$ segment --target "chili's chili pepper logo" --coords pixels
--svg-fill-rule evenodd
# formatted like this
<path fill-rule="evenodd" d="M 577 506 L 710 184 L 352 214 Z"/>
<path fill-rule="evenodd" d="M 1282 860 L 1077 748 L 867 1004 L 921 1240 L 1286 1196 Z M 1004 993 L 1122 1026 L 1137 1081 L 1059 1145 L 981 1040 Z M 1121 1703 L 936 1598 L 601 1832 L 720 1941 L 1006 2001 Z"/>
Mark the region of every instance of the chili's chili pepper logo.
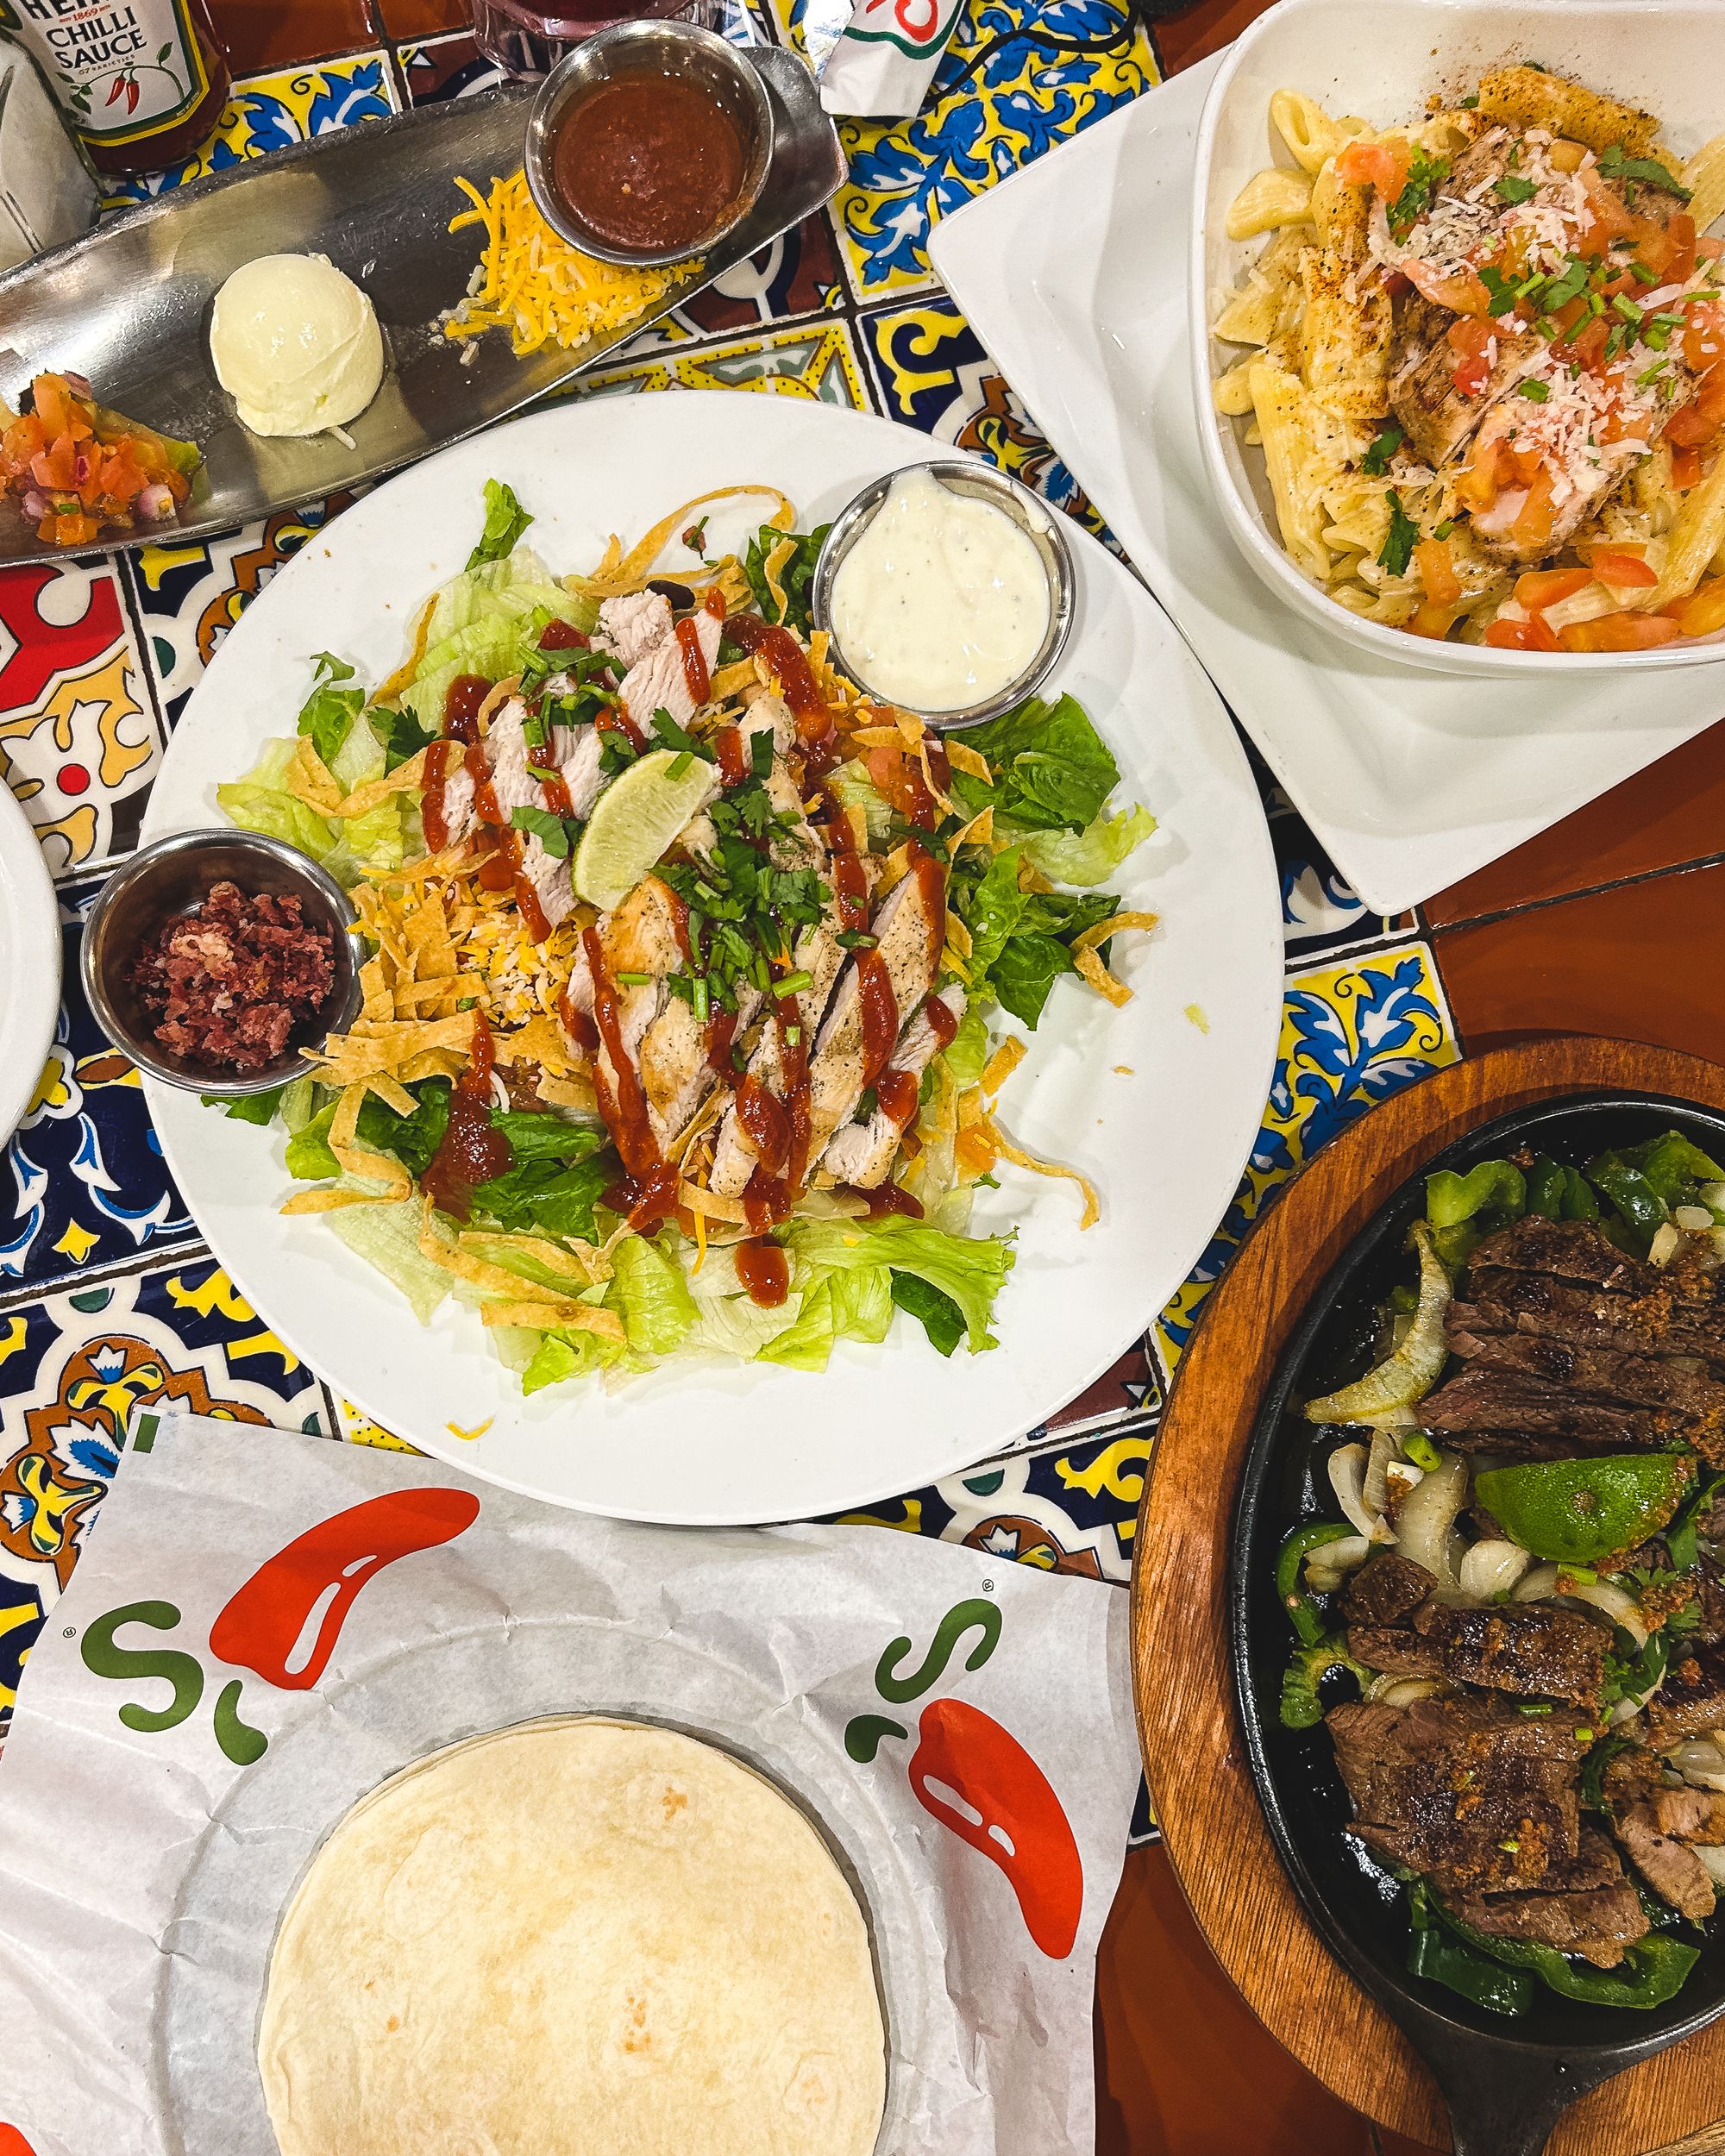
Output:
<path fill-rule="evenodd" d="M 916 1747 L 906 1766 L 911 1788 L 925 1810 L 998 1867 L 1011 1885 L 1032 1941 L 1049 1959 L 1063 1959 L 1071 1952 L 1083 1908 L 1083 1876 L 1076 1840 L 1059 1798 L 1036 1761 L 1011 1733 L 988 1714 L 962 1700 L 949 1696 L 932 1700 L 920 1712 Z M 999 1607 L 986 1599 L 972 1597 L 952 1607 L 942 1619 L 927 1652 L 913 1670 L 902 1670 L 914 1644 L 907 1635 L 890 1642 L 875 1668 L 875 1689 L 888 1702 L 902 1707 L 926 1694 L 941 1678 L 968 1633 L 978 1634 L 963 1662 L 966 1671 L 982 1668 L 999 1643 L 1004 1622 Z M 854 1717 L 845 1729 L 845 1750 L 859 1764 L 873 1762 L 884 1739 L 909 1739 L 905 1723 L 867 1713 Z"/>
<path fill-rule="evenodd" d="M 367 1583 L 398 1559 L 455 1539 L 478 1517 L 480 1499 L 471 1492 L 448 1487 L 392 1492 L 363 1501 L 309 1529 L 263 1564 L 229 1601 L 211 1626 L 208 1648 L 221 1663 L 253 1672 L 282 1690 L 308 1690 L 323 1676 L 352 1607 Z M 120 1632 L 140 1626 L 166 1634 L 182 1622 L 181 1609 L 167 1601 L 147 1599 L 108 1612 L 87 1626 L 79 1648 L 85 1665 L 97 1677 L 128 1683 L 152 1680 L 167 1683 L 172 1695 L 161 1705 L 129 1701 L 117 1709 L 123 1726 L 151 1733 L 178 1727 L 198 1708 L 205 1691 L 206 1671 L 196 1656 L 177 1648 L 121 1643 Z M 243 1681 L 236 1677 L 222 1687 L 212 1712 L 219 1748 L 233 1763 L 248 1766 L 263 1755 L 269 1739 L 240 1716 Z M 0 2156 L 16 2156 L 7 2146 L 0 2128 Z"/>

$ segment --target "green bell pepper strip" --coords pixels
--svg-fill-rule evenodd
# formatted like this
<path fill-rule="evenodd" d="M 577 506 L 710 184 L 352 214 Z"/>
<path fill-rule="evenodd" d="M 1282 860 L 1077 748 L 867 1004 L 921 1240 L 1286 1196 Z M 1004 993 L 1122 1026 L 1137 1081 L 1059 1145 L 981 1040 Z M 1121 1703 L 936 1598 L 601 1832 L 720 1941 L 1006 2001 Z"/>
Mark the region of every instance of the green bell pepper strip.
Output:
<path fill-rule="evenodd" d="M 1527 2013 L 1534 2000 L 1534 1984 L 1532 1976 L 1508 1967 L 1473 1950 L 1441 1924 L 1429 1922 L 1410 1929 L 1406 1964 L 1411 1973 L 1433 1980 L 1484 2009 L 1508 2016 Z"/>
<path fill-rule="evenodd" d="M 1561 1219 L 1569 1171 L 1547 1155 L 1537 1155 L 1533 1168 L 1527 1174 L 1526 1212 L 1552 1220 Z"/>
<path fill-rule="evenodd" d="M 1703 1505 L 1709 1503 L 1725 1482 L 1725 1475 L 1713 1474 L 1702 1476 L 1663 1532 L 1673 1573 L 1680 1574 L 1690 1570 L 1699 1560 L 1697 1517 Z"/>
<path fill-rule="evenodd" d="M 1660 1934 L 1650 1934 L 1627 1947 L 1624 1962 L 1610 1971 L 1578 1965 L 1554 1948 L 1528 1941 L 1489 1938 L 1461 1922 L 1446 1911 L 1440 1911 L 1443 1921 L 1465 1944 L 1511 1968 L 1530 1970 L 1551 1990 L 1567 1999 L 1608 2006 L 1649 2009 L 1667 2002 L 1681 1990 L 1699 1955 L 1699 1949 Z"/>
<path fill-rule="evenodd" d="M 1586 1178 L 1608 1199 L 1634 1239 L 1636 1254 L 1645 1257 L 1656 1231 L 1668 1218 L 1669 1207 L 1639 1169 L 1628 1165 L 1620 1155 L 1609 1153 L 1597 1156 L 1587 1164 Z"/>
<path fill-rule="evenodd" d="M 1427 1177 L 1427 1213 L 1433 1228 L 1442 1230 L 1489 1211 L 1511 1220 L 1521 1217 L 1527 1204 L 1527 1182 L 1521 1170 L 1509 1160 L 1481 1162 L 1463 1176 L 1448 1170 L 1436 1171 Z"/>
<path fill-rule="evenodd" d="M 1364 1687 L 1372 1673 L 1351 1660 L 1344 1637 L 1339 1633 L 1294 1649 L 1282 1680 L 1277 1715 L 1283 1727 L 1299 1731 L 1316 1727 L 1324 1719 L 1324 1709 L 1318 1689 L 1323 1678 L 1332 1669 L 1346 1668 Z"/>
<path fill-rule="evenodd" d="M 1622 1150 L 1619 1156 L 1626 1166 L 1639 1171 L 1651 1189 L 1672 1209 L 1691 1196 L 1694 1186 L 1725 1179 L 1725 1170 L 1681 1134 L 1672 1130 L 1652 1142 Z"/>
<path fill-rule="evenodd" d="M 1305 1558 L 1317 1547 L 1352 1535 L 1358 1531 L 1348 1521 L 1309 1523 L 1292 1529 L 1281 1544 L 1276 1563 L 1276 1595 L 1303 1646 L 1316 1646 L 1325 1636 L 1325 1625 L 1314 1601 L 1303 1587 L 1301 1576 Z"/>
<path fill-rule="evenodd" d="M 1602 1215 L 1597 1196 L 1585 1177 L 1573 1167 L 1564 1169 L 1565 1188 L 1562 1202 L 1562 1218 L 1565 1219 L 1599 1219 Z"/>

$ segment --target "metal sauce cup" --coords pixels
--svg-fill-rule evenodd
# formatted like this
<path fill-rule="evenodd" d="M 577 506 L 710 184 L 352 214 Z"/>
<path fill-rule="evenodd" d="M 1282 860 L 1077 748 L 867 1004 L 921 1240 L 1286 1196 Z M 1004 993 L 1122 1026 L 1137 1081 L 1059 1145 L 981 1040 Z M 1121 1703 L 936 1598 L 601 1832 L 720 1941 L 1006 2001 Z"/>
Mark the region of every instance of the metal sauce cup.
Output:
<path fill-rule="evenodd" d="M 574 248 L 601 260 L 625 266 L 662 267 L 688 261 L 717 244 L 750 214 L 765 186 L 773 154 L 774 122 L 771 103 L 758 72 L 737 49 L 712 30 L 682 20 L 649 20 L 618 24 L 585 41 L 553 70 L 536 93 L 529 118 L 524 165 L 533 200 L 549 224 Z M 744 172 L 737 197 L 713 226 L 687 244 L 661 250 L 624 250 L 595 232 L 559 189 L 555 168 L 556 143 L 566 114 L 599 84 L 636 74 L 676 78 L 696 83 L 716 99 L 737 123 L 744 147 Z"/>
<path fill-rule="evenodd" d="M 862 488 L 833 520 L 817 561 L 809 593 L 812 624 L 829 636 L 829 656 L 864 693 L 889 704 L 847 655 L 832 625 L 831 600 L 835 581 L 847 554 L 881 507 L 894 482 L 906 472 L 925 472 L 949 491 L 981 498 L 1006 514 L 1025 531 L 1038 552 L 1049 582 L 1049 617 L 1042 643 L 1026 667 L 1000 691 L 973 705 L 919 714 L 931 730 L 941 731 L 964 729 L 1002 715 L 1035 694 L 1051 674 L 1063 650 L 1071 626 L 1076 595 L 1075 574 L 1062 518 L 1019 484 L 988 464 L 968 459 L 929 461 L 887 473 Z"/>
<path fill-rule="evenodd" d="M 100 891 L 85 923 L 81 948 L 82 981 L 87 1001 L 102 1030 L 142 1071 L 170 1086 L 234 1100 L 272 1089 L 309 1072 L 304 1052 L 354 1023 L 364 999 L 352 934 L 355 912 L 340 886 L 316 862 L 285 843 L 234 828 L 179 833 L 144 848 L 117 869 Z M 302 900 L 304 922 L 331 934 L 333 977 L 329 993 L 321 1012 L 296 1027 L 282 1056 L 264 1070 L 246 1073 L 193 1063 L 162 1046 L 129 979 L 132 963 L 166 921 L 201 905 L 215 884 L 229 880 L 249 895 L 296 896 Z"/>

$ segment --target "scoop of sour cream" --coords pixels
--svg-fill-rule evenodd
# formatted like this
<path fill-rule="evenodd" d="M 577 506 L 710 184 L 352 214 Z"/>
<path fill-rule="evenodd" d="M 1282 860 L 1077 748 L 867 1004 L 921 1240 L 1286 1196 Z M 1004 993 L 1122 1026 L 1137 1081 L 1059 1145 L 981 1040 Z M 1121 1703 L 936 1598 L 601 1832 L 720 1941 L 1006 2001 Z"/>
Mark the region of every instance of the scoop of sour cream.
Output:
<path fill-rule="evenodd" d="M 1041 649 L 1051 615 L 1049 580 L 1042 556 L 1020 523 L 986 499 L 950 491 L 925 470 L 901 473 L 844 559 L 833 580 L 831 628 L 846 664 L 875 695 L 914 711 L 931 713 L 962 710 L 988 700 L 1021 676 Z"/>

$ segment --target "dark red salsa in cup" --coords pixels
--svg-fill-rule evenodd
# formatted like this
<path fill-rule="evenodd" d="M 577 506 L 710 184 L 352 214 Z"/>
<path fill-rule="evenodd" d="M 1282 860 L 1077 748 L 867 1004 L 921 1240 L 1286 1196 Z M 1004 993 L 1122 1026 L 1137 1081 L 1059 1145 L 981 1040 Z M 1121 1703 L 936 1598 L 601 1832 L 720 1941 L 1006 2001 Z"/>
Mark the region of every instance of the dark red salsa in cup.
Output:
<path fill-rule="evenodd" d="M 562 120 L 555 145 L 554 170 L 557 191 L 599 240 L 621 251 L 653 254 L 695 246 L 723 223 L 742 191 L 748 160 L 743 129 L 718 97 L 698 81 L 643 71 L 602 81 L 572 103 Z"/>
<path fill-rule="evenodd" d="M 193 1065 L 244 1073 L 264 1070 L 281 1059 L 296 1025 L 316 1015 L 329 999 L 334 979 L 333 939 L 329 930 L 304 920 L 304 901 L 295 894 L 247 893 L 230 880 L 216 883 L 198 908 L 165 922 L 126 968 L 159 1045 Z"/>

